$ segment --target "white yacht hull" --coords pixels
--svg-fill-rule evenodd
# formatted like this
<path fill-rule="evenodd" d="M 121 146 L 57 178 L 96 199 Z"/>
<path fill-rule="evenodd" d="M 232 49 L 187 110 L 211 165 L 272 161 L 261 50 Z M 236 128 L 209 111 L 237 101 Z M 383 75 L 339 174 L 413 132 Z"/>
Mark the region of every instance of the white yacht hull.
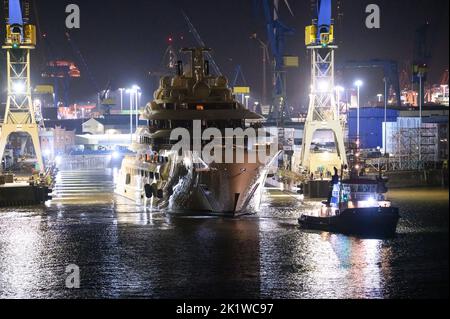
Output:
<path fill-rule="evenodd" d="M 237 163 L 223 164 L 213 163 L 208 166 L 200 161 L 196 162 L 192 153 L 180 157 L 172 152 L 166 152 L 165 157 L 168 161 L 161 163 L 149 163 L 144 160 L 134 158 L 125 158 L 117 180 L 116 193 L 133 201 L 139 206 L 156 210 L 160 209 L 172 213 L 185 213 L 190 212 L 212 214 L 239 215 L 248 213 L 259 204 L 259 199 L 267 174 L 266 164 L 258 163 L 249 163 L 247 153 L 243 163 Z M 152 195 L 147 191 L 152 187 Z"/>

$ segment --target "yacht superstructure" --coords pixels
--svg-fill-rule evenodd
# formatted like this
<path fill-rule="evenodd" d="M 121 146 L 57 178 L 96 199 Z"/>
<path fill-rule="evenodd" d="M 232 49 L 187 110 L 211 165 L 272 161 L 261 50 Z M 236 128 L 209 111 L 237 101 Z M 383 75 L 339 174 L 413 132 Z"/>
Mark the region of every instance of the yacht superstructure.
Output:
<path fill-rule="evenodd" d="M 161 77 L 159 89 L 154 93 L 154 100 L 148 104 L 143 116 L 148 122 L 148 127 L 140 127 L 131 148 L 137 155 L 124 158 L 120 172 L 116 191 L 140 205 L 163 209 L 173 213 L 189 211 L 236 215 L 246 213 L 250 203 L 257 193 L 263 186 L 269 164 L 275 158 L 269 143 L 262 143 L 245 135 L 227 135 L 230 129 L 239 132 L 249 129 L 260 129 L 263 117 L 247 109 L 235 99 L 225 76 L 212 76 L 209 72 L 209 63 L 204 59 L 205 48 L 194 48 L 182 50 L 191 54 L 190 67 L 185 71 L 182 62 L 178 62 L 177 73 L 174 77 Z M 175 148 L 183 144 L 186 148 Z M 209 144 L 209 152 L 204 150 Z M 258 154 L 265 154 L 262 159 Z"/>

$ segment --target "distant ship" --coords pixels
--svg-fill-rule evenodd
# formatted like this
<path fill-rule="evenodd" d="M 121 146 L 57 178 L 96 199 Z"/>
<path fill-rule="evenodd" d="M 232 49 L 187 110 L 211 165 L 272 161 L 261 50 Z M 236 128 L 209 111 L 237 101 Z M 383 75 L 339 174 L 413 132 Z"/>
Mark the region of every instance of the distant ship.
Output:
<path fill-rule="evenodd" d="M 143 116 L 148 122 L 148 127 L 139 127 L 131 149 L 136 155 L 125 157 L 118 175 L 116 193 L 134 201 L 139 205 L 166 210 L 172 213 L 192 212 L 212 214 L 239 215 L 247 213 L 251 202 L 264 185 L 268 168 L 275 160 L 273 155 L 262 161 L 251 161 L 251 153 L 263 148 L 266 155 L 270 144 L 262 145 L 248 139 L 239 142 L 235 137 L 228 145 L 223 137 L 220 143 L 223 153 L 231 151 L 233 161 L 206 161 L 201 152 L 190 150 L 181 152 L 172 149 L 175 143 L 170 137 L 173 131 L 178 128 L 186 129 L 190 134 L 190 144 L 201 143 L 203 147 L 206 141 L 198 141 L 199 137 L 195 137 L 195 120 L 202 134 L 207 128 L 216 128 L 223 134 L 227 128 L 240 128 L 244 130 L 250 126 L 260 128 L 263 117 L 247 109 L 237 101 L 228 85 L 228 80 L 223 76 L 212 76 L 209 72 L 209 63 L 205 58 L 205 48 L 194 48 L 182 50 L 191 54 L 191 61 L 185 72 L 183 63 L 178 63 L 177 75 L 172 77 L 168 76 L 161 78 L 159 88 L 154 94 L 154 101 L 148 104 Z M 239 152 L 243 159 L 239 163 L 235 160 Z"/>

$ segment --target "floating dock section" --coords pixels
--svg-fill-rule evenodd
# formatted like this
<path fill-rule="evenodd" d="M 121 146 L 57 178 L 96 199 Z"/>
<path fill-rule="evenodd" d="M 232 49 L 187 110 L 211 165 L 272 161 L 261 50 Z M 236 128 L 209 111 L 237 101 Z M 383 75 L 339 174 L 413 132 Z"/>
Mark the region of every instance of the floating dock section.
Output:
<path fill-rule="evenodd" d="M 43 204 L 47 201 L 51 199 L 50 193 L 52 192 L 49 187 L 45 186 L 37 185 L 33 183 L 19 182 L 14 182 L 14 175 L 0 175 L 0 207 L 17 207 L 38 205 Z"/>

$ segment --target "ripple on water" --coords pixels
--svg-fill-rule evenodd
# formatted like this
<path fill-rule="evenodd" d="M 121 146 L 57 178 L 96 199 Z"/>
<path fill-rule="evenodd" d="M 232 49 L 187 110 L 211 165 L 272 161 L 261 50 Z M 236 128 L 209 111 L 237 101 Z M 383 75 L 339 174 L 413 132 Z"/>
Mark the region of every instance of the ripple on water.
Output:
<path fill-rule="evenodd" d="M 234 219 L 216 217 L 203 219 L 198 216 L 173 217 L 160 212 L 146 212 L 124 199 L 113 195 L 112 178 L 109 172 L 61 172 L 55 200 L 45 208 L 0 209 L 0 297 L 25 298 L 127 297 L 154 298 L 381 298 L 448 297 L 448 192 L 440 190 L 420 190 L 392 191 L 390 195 L 395 204 L 401 207 L 402 215 L 398 237 L 388 240 L 367 240 L 328 233 L 301 231 L 296 220 L 303 211 L 316 208 L 320 203 L 310 201 L 303 204 L 295 197 L 275 193 L 264 198 L 260 214 Z M 81 268 L 81 289 L 76 291 L 65 290 L 65 267 L 73 262 Z M 85 187 L 77 190 L 77 182 Z"/>

